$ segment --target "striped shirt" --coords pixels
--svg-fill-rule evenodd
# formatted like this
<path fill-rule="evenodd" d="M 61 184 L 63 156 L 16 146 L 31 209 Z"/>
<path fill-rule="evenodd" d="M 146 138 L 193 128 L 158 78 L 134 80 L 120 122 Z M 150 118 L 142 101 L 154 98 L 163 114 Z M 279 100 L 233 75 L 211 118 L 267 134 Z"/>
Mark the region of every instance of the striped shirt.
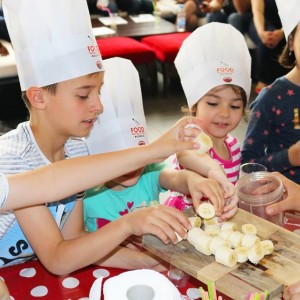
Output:
<path fill-rule="evenodd" d="M 20 123 L 17 128 L 0 137 L 0 172 L 7 175 L 19 173 L 38 168 L 45 165 L 50 164 L 50 162 L 40 150 L 36 142 L 28 122 Z M 34 253 L 23 233 L 12 211 L 0 213 L 0 267 L 22 262 L 33 257 Z M 56 221 L 59 227 L 62 228 L 65 222 L 72 211 L 75 204 L 75 200 L 78 199 L 77 194 L 57 202 L 48 204 L 48 208 Z M 82 139 L 73 138 L 66 141 L 65 146 L 65 157 L 69 158 L 88 155 L 87 147 Z"/>

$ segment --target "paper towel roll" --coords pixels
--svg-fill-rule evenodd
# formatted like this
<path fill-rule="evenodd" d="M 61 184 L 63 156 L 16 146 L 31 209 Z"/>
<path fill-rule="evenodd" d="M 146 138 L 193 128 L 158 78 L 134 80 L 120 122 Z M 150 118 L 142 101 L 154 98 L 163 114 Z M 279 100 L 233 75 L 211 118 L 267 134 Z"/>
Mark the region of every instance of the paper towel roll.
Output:
<path fill-rule="evenodd" d="M 168 300 L 181 300 L 180 294 L 176 287 L 163 275 L 153 270 L 144 269 L 142 270 L 137 270 L 125 272 L 117 276 L 111 278 L 107 280 L 104 284 L 103 290 L 104 296 L 104 300 Z"/>

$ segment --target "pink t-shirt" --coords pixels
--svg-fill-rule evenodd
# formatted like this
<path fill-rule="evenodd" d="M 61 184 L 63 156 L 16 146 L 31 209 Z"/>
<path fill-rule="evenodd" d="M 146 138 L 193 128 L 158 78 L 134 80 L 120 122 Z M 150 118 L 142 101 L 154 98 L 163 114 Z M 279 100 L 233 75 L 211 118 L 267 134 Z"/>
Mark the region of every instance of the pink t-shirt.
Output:
<path fill-rule="evenodd" d="M 239 141 L 235 137 L 228 135 L 225 141 L 231 157 L 229 160 L 225 160 L 220 157 L 216 153 L 213 148 L 208 151 L 209 155 L 223 167 L 229 181 L 234 184 L 238 181 L 239 168 L 241 163 L 241 153 Z M 191 206 L 192 206 L 192 200 L 190 195 L 184 195 L 177 192 L 171 191 L 169 196 L 166 200 L 164 204 L 168 206 L 174 207 L 182 211 L 183 210 Z M 180 166 L 176 157 L 174 155 L 173 165 L 175 169 L 182 169 L 182 166 Z"/>

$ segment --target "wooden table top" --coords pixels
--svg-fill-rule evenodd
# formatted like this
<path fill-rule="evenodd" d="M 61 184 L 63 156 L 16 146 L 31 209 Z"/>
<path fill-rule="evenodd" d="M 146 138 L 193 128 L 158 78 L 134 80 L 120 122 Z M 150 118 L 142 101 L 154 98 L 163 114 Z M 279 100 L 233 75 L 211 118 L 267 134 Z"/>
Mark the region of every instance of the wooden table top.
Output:
<path fill-rule="evenodd" d="M 261 292 L 268 290 L 270 294 L 269 299 L 278 299 L 278 294 L 281 294 L 285 285 L 289 285 L 294 282 L 300 280 L 300 236 L 281 227 L 267 221 L 243 210 L 239 209 L 237 214 L 232 219 L 233 222 L 237 223 L 239 231 L 244 223 L 251 223 L 257 226 L 258 231 L 258 235 L 262 240 L 271 239 L 275 246 L 274 252 L 270 255 L 265 256 L 256 266 L 249 262 L 239 263 L 233 268 L 227 267 L 216 262 L 213 255 L 207 256 L 199 252 L 187 241 L 182 241 L 176 245 L 170 244 L 166 245 L 157 238 L 151 235 L 144 236 L 143 243 L 144 248 L 172 264 L 204 283 L 211 281 L 215 282 L 217 290 L 233 299 L 247 299 L 247 293 L 252 292 Z"/>
<path fill-rule="evenodd" d="M 109 36 L 112 36 L 120 36 L 131 37 L 136 39 L 140 39 L 143 37 L 151 35 L 165 34 L 172 33 L 176 32 L 176 25 L 160 17 L 156 17 L 155 22 L 150 22 L 136 23 L 128 16 L 123 18 L 128 22 L 127 24 L 115 25 L 113 29 L 117 32 Z M 92 18 L 92 27 L 98 27 L 105 26 L 99 20 L 98 18 Z M 96 38 L 107 37 L 107 36 L 96 36 Z"/>

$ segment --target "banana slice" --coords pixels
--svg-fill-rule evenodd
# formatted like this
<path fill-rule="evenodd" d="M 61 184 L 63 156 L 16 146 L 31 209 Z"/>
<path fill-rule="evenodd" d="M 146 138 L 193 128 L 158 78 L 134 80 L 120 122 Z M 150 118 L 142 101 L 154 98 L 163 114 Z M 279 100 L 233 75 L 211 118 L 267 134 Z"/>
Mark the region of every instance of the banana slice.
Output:
<path fill-rule="evenodd" d="M 242 246 L 247 248 L 249 249 L 255 245 L 256 244 L 260 243 L 260 238 L 258 236 L 251 234 L 245 234 L 242 239 Z"/>
<path fill-rule="evenodd" d="M 210 137 L 202 131 L 194 140 L 200 144 L 200 148 L 197 150 L 196 151 L 201 154 L 203 154 L 207 152 L 207 151 L 213 147 L 213 143 Z"/>
<path fill-rule="evenodd" d="M 231 246 L 230 242 L 227 240 L 225 240 L 219 237 L 220 236 L 216 236 L 212 238 L 210 245 L 210 249 L 211 253 L 215 255 L 216 250 L 221 246 L 224 246 L 230 248 Z"/>
<path fill-rule="evenodd" d="M 234 232 L 232 229 L 223 229 L 225 230 L 221 230 L 219 234 L 219 237 L 223 238 L 225 240 L 229 240 L 230 235 Z"/>
<path fill-rule="evenodd" d="M 228 239 L 231 244 L 231 247 L 234 248 L 240 247 L 242 243 L 242 241 L 244 234 L 240 233 L 242 232 L 237 231 L 233 231 L 231 235 L 230 235 Z"/>
<path fill-rule="evenodd" d="M 177 238 L 178 242 L 181 242 L 183 239 L 176 231 L 175 234 Z M 187 231 L 186 228 L 185 230 Z"/>
<path fill-rule="evenodd" d="M 197 209 L 197 214 L 201 217 L 205 219 L 210 219 L 214 217 L 215 215 L 215 210 L 212 204 L 208 202 L 204 202 L 200 204 Z"/>
<path fill-rule="evenodd" d="M 234 250 L 228 247 L 222 246 L 221 246 L 216 250 L 215 257 L 215 258 L 217 262 L 229 267 L 233 267 L 235 266 L 237 262 L 237 258 L 236 254 Z"/>
<path fill-rule="evenodd" d="M 257 229 L 255 225 L 251 224 L 246 224 L 242 225 L 242 232 L 245 234 L 251 234 L 256 235 L 257 233 Z"/>
<path fill-rule="evenodd" d="M 223 222 L 221 225 L 221 230 L 230 229 L 234 231 L 238 230 L 237 229 L 237 224 L 233 222 L 229 221 L 225 221 L 227 222 Z"/>
<path fill-rule="evenodd" d="M 202 223 L 201 218 L 196 216 L 192 217 L 189 217 L 188 219 L 190 222 L 193 228 L 194 227 L 200 227 Z"/>
<path fill-rule="evenodd" d="M 210 219 L 203 219 L 203 223 L 205 226 L 210 225 L 216 225 L 220 226 L 220 224 L 217 220 L 217 217 L 214 217 Z"/>
<path fill-rule="evenodd" d="M 248 257 L 249 261 L 253 263 L 253 264 L 257 264 L 264 256 L 262 248 L 263 247 L 259 244 L 261 243 L 256 243 L 253 247 L 248 250 Z"/>
<path fill-rule="evenodd" d="M 195 247 L 195 243 L 198 242 L 196 241 L 202 238 L 202 236 L 207 236 L 207 235 L 202 229 L 197 227 L 193 227 L 192 229 L 188 231 L 188 234 L 187 239 L 189 243 Z"/>
<path fill-rule="evenodd" d="M 235 251 L 237 258 L 237 262 L 242 263 L 247 261 L 248 259 L 248 248 L 244 247 L 238 247 L 233 251 Z"/>
<path fill-rule="evenodd" d="M 273 253 L 274 249 L 274 245 L 272 241 L 270 240 L 264 240 L 260 242 L 260 244 L 262 248 L 263 254 L 265 255 L 269 255 Z"/>
<path fill-rule="evenodd" d="M 220 232 L 220 227 L 217 225 L 207 225 L 206 227 L 205 225 L 204 231 L 210 236 L 215 237 L 213 236 L 218 236 Z"/>
<path fill-rule="evenodd" d="M 194 246 L 196 250 L 206 255 L 210 255 L 213 253 L 210 250 L 210 244 L 213 238 L 207 235 L 203 235 L 201 238 L 197 239 L 198 240 L 194 242 Z"/>

